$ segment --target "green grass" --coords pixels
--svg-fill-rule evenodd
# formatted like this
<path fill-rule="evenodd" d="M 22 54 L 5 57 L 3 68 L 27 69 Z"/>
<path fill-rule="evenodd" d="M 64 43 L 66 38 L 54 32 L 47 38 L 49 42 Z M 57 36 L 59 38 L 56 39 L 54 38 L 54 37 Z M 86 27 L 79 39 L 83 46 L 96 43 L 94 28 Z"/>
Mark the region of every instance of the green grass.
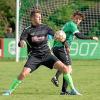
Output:
<path fill-rule="evenodd" d="M 77 60 L 75 61 L 73 61 L 73 78 L 75 86 L 79 89 L 78 90 L 84 95 L 80 96 L 60 96 L 59 94 L 61 89 L 62 81 L 62 75 L 61 75 L 59 80 L 60 82 L 60 87 L 58 88 L 53 85 L 50 80 L 51 80 L 52 76 L 55 74 L 56 70 L 49 70 L 49 69 L 42 66 L 37 70 L 31 74 L 27 77 L 26 78 L 22 83 L 14 92 L 11 96 L 2 96 L 2 94 L 4 91 L 4 90 L 8 89 L 8 88 L 10 84 L 16 77 L 20 72 L 22 69 L 25 62 L 22 61 L 22 62 L 17 63 L 13 61 L 7 62 L 9 61 L 1 61 L 0 64 L 0 100 L 100 100 L 100 61 L 98 60 L 85 60 L 81 61 Z"/>

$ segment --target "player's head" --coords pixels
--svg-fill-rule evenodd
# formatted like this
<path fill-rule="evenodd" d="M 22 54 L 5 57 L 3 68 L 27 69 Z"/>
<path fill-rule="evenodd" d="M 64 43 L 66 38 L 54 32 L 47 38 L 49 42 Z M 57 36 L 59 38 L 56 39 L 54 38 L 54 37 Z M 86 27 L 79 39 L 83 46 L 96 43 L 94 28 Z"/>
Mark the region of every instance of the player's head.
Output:
<path fill-rule="evenodd" d="M 31 11 L 31 16 L 30 14 L 32 24 L 34 25 L 38 25 L 41 24 L 41 11 L 39 9 L 35 8 Z"/>
<path fill-rule="evenodd" d="M 78 11 L 73 14 L 72 18 L 77 25 L 79 25 L 81 21 L 85 18 L 84 14 L 82 14 L 82 13 Z"/>
<path fill-rule="evenodd" d="M 6 33 L 12 33 L 12 27 L 8 27 L 6 30 Z"/>

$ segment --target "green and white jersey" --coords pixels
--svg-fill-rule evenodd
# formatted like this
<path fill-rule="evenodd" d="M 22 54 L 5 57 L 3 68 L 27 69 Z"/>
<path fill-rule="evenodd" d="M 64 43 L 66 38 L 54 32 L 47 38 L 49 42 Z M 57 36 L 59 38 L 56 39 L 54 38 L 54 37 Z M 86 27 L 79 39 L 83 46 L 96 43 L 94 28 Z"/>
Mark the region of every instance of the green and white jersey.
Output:
<path fill-rule="evenodd" d="M 70 46 L 72 42 L 74 37 L 74 33 L 79 32 L 78 28 L 76 23 L 72 21 L 67 22 L 65 25 L 64 25 L 62 29 L 66 34 L 66 40 L 69 46 Z M 58 47 L 65 46 L 60 42 L 55 40 L 53 45 L 54 47 Z"/>

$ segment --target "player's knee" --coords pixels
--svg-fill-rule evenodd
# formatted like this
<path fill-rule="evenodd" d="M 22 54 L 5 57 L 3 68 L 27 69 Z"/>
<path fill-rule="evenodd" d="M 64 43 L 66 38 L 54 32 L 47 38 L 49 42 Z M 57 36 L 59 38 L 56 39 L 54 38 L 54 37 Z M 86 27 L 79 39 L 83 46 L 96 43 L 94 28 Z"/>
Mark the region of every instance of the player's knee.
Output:
<path fill-rule="evenodd" d="M 19 76 L 18 79 L 21 80 L 22 80 L 27 76 L 26 72 L 22 72 Z"/>
<path fill-rule="evenodd" d="M 71 67 L 70 72 L 72 75 L 72 69 Z"/>
<path fill-rule="evenodd" d="M 72 73 L 72 69 L 71 65 L 68 66 L 64 65 L 63 69 L 64 73 L 70 73 L 71 74 Z"/>
<path fill-rule="evenodd" d="M 69 68 L 64 65 L 63 68 L 63 73 L 69 73 Z"/>
<path fill-rule="evenodd" d="M 68 66 L 69 69 L 69 73 L 72 73 L 72 69 L 71 65 Z"/>
<path fill-rule="evenodd" d="M 25 72 L 22 72 L 22 76 L 25 77 L 29 74 L 27 71 L 23 71 Z"/>
<path fill-rule="evenodd" d="M 20 75 L 19 75 L 21 79 L 23 79 L 30 73 L 31 69 L 29 68 L 24 68 Z"/>
<path fill-rule="evenodd" d="M 21 77 L 25 77 L 26 75 L 26 73 L 24 72 L 20 74 L 23 76 Z"/>

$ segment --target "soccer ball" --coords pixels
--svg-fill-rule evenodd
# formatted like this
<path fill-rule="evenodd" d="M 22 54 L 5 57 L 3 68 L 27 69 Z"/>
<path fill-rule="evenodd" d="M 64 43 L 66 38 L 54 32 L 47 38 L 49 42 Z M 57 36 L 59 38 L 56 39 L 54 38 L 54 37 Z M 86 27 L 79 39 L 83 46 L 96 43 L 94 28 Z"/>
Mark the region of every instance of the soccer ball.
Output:
<path fill-rule="evenodd" d="M 58 30 L 60 31 L 56 31 L 54 35 L 55 40 L 62 42 L 64 42 L 66 39 L 66 33 L 62 30 Z"/>

